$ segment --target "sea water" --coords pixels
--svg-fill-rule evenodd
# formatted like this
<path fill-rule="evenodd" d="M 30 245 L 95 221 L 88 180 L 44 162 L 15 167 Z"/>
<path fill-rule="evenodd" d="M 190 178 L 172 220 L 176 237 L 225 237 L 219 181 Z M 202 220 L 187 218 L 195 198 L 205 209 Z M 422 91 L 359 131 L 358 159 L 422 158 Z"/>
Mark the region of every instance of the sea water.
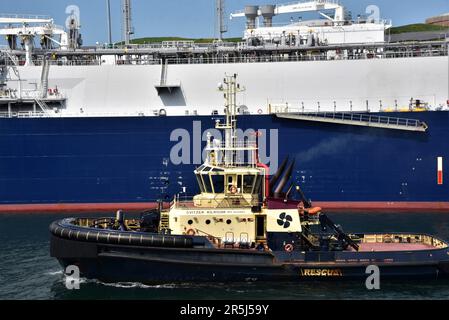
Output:
<path fill-rule="evenodd" d="M 449 299 L 449 280 L 391 281 L 381 280 L 381 290 L 367 290 L 364 281 L 267 283 L 259 282 L 231 283 L 193 283 L 148 285 L 137 283 L 124 283 L 106 284 L 98 281 L 84 279 L 80 285 L 80 290 L 68 290 L 65 285 L 65 278 L 59 263 L 49 255 L 49 246 L 50 234 L 48 228 L 52 221 L 74 215 L 68 214 L 8 214 L 0 215 L 0 299 L 151 299 L 233 299 L 237 300 L 252 299 Z M 342 225 L 347 232 L 413 232 L 431 234 L 449 241 L 449 214 L 437 213 L 371 213 L 367 214 L 355 213 L 339 213 L 329 215 L 336 223 Z"/>

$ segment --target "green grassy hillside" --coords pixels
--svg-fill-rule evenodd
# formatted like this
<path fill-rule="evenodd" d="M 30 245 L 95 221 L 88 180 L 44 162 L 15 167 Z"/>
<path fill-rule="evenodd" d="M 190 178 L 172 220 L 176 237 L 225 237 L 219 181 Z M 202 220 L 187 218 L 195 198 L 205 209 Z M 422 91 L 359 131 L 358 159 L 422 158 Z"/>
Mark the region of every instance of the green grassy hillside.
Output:
<path fill-rule="evenodd" d="M 192 38 L 172 37 L 147 37 L 143 38 L 134 39 L 130 42 L 133 44 L 143 44 L 160 43 L 164 41 L 194 41 L 197 43 L 211 43 L 215 40 L 214 39 L 208 38 Z M 227 38 L 223 40 L 226 42 L 237 42 L 241 41 L 241 38 Z"/>
<path fill-rule="evenodd" d="M 390 30 L 390 34 L 398 34 L 412 32 L 440 31 L 445 31 L 449 32 L 449 28 L 440 26 L 421 23 L 422 24 L 413 24 L 396 27 L 392 27 Z M 194 38 L 172 37 L 147 37 L 143 38 L 134 39 L 130 42 L 133 44 L 143 44 L 160 43 L 164 41 L 193 41 L 196 43 L 211 43 L 215 40 L 211 38 Z M 240 38 L 225 38 L 224 41 L 227 42 L 239 42 L 243 40 Z M 117 44 L 122 44 L 121 42 Z"/>
<path fill-rule="evenodd" d="M 390 31 L 391 34 L 396 34 L 412 32 L 416 32 L 437 31 L 448 31 L 449 29 L 449 28 L 441 26 L 426 24 L 409 24 L 411 25 L 407 25 L 396 27 L 391 28 Z"/>

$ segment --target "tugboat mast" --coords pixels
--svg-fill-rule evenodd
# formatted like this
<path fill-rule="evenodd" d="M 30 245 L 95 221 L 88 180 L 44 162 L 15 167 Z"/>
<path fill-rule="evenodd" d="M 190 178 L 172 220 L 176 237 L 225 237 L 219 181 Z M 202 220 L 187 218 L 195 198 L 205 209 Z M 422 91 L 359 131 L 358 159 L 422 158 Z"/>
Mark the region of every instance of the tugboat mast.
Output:
<path fill-rule="evenodd" d="M 236 82 L 237 74 L 231 75 L 233 76 L 226 75 L 222 84 L 219 85 L 219 90 L 224 92 L 226 124 L 221 124 L 219 120 L 216 123 L 216 129 L 225 131 L 225 166 L 231 167 L 239 164 L 235 162 L 237 158 L 236 152 L 238 148 L 237 143 L 237 120 L 236 116 L 237 112 L 237 93 L 244 92 L 246 89 Z"/>

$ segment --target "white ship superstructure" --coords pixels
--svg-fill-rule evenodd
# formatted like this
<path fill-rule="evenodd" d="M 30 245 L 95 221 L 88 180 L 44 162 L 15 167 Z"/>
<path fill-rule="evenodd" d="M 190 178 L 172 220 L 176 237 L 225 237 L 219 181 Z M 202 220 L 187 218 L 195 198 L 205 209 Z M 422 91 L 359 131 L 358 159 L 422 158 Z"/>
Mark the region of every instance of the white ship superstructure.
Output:
<path fill-rule="evenodd" d="M 55 26 L 51 18 L 16 16 L 4 16 L 0 21 L 4 26 L 0 32 L 8 37 L 9 48 L 1 50 L 0 111 L 6 116 L 17 114 L 40 114 L 59 116 L 89 116 L 164 115 L 173 116 L 222 114 L 221 101 L 214 93 L 213 83 L 225 73 L 238 73 L 249 89 L 242 98 L 243 103 L 239 109 L 239 113 L 266 114 L 279 109 L 300 112 L 369 112 L 410 110 L 416 102 L 431 109 L 447 108 L 449 97 L 448 42 L 442 41 L 407 43 L 389 43 L 385 41 L 385 34 L 391 23 L 384 20 L 349 20 L 344 7 L 335 1 L 315 0 L 282 5 L 249 6 L 243 11 L 232 14 L 232 18 L 247 17 L 247 29 L 241 43 L 228 43 L 219 41 L 209 44 L 197 44 L 192 41 L 169 41 L 158 44 L 142 45 L 80 47 L 79 22 L 74 18 L 68 30 Z M 292 23 L 282 26 L 273 25 L 272 18 L 278 14 L 319 11 L 325 20 Z M 41 38 L 41 48 L 35 47 L 33 39 Z M 258 26 L 258 17 L 264 17 L 264 26 Z M 326 9 L 334 10 L 334 15 L 321 13 Z M 18 45 L 17 40 L 23 41 L 23 46 Z"/>
<path fill-rule="evenodd" d="M 271 43 L 283 45 L 301 46 L 306 45 L 311 46 L 316 44 L 337 45 L 341 45 L 367 43 L 384 43 L 386 30 L 391 27 L 391 21 L 376 19 L 377 18 L 359 19 L 352 21 L 344 6 L 335 0 L 307 0 L 280 5 L 247 6 L 244 10 L 231 14 L 231 18 L 247 17 L 247 28 L 244 34 L 244 39 L 252 43 Z M 306 21 L 290 21 L 290 24 L 284 25 L 279 25 L 273 24 L 273 17 L 284 14 L 301 13 L 305 12 L 319 12 L 321 16 L 325 18 L 324 20 Z M 332 10 L 334 13 L 333 18 L 320 10 Z M 263 25 L 261 26 L 259 22 L 259 17 L 263 17 Z"/>

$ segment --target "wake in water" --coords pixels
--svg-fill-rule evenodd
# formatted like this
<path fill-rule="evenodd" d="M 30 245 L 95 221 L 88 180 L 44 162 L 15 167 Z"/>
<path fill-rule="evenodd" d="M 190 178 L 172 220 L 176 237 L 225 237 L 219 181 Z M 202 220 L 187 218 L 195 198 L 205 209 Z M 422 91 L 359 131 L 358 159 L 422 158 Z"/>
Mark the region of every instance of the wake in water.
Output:
<path fill-rule="evenodd" d="M 176 284 L 172 284 L 150 285 L 146 285 L 142 283 L 136 282 L 127 282 L 111 283 L 107 283 L 96 280 L 89 280 L 89 283 L 93 283 L 109 287 L 111 287 L 129 289 L 139 288 L 140 289 L 173 289 L 178 287 L 180 286 Z"/>
<path fill-rule="evenodd" d="M 150 285 L 146 285 L 142 283 L 134 282 L 128 282 L 108 283 L 104 282 L 94 279 L 80 278 L 79 281 L 80 284 L 89 284 L 126 289 L 136 289 L 134 288 L 143 289 L 172 289 L 182 287 L 188 287 L 194 284 L 186 284 L 188 283 L 180 284 L 168 284 Z M 61 276 L 58 282 L 66 283 L 67 277 L 63 271 L 64 270 L 58 270 L 56 271 L 52 271 L 44 273 L 45 276 L 50 276 L 54 277 L 57 276 Z"/>
<path fill-rule="evenodd" d="M 198 289 L 205 288 L 218 288 L 222 289 L 225 284 L 221 283 L 177 283 L 155 284 L 151 285 L 138 282 L 126 282 L 108 283 L 104 282 L 94 279 L 83 279 L 82 283 L 92 284 L 97 285 L 108 287 L 118 288 L 123 289 L 181 289 L 190 289 L 194 288 Z M 226 290 L 232 290 L 232 284 L 226 284 Z"/>
<path fill-rule="evenodd" d="M 61 270 L 58 271 L 50 272 L 45 273 L 44 275 L 54 276 L 58 276 L 63 274 L 63 271 Z"/>
<path fill-rule="evenodd" d="M 189 283 L 191 282 L 179 283 L 151 284 L 146 284 L 138 282 L 123 282 L 111 283 L 105 282 L 95 279 L 80 278 L 79 283 L 81 284 L 107 287 L 125 289 L 203 289 L 201 288 L 210 289 L 223 289 L 228 292 L 244 293 L 248 291 L 248 286 L 252 287 L 255 283 L 254 279 L 249 279 L 243 283 L 235 283 L 231 284 L 219 283 Z M 62 270 L 51 271 L 44 274 L 48 276 L 61 276 L 58 282 L 65 284 L 68 278 Z"/>

